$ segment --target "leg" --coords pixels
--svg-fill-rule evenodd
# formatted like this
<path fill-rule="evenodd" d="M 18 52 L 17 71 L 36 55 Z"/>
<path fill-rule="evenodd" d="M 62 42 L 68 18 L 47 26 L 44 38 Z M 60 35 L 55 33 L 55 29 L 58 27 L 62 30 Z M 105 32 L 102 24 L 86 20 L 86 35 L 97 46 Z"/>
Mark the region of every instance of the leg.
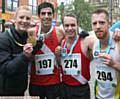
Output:
<path fill-rule="evenodd" d="M 30 83 L 29 88 L 29 92 L 30 96 L 39 96 L 40 98 L 41 99 L 45 99 L 45 90 L 44 89 L 46 88 L 42 88 L 45 86 L 41 86 L 31 85 Z"/>
<path fill-rule="evenodd" d="M 60 84 L 56 84 L 58 85 L 54 85 L 46 86 L 46 95 L 47 99 L 60 99 Z"/>

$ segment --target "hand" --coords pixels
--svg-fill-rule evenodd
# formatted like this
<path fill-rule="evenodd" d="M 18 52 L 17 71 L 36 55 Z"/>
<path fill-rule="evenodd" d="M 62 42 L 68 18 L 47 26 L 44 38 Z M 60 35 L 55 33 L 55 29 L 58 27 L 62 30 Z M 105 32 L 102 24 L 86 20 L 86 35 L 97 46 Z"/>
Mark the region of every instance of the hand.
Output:
<path fill-rule="evenodd" d="M 113 34 L 112 38 L 117 42 L 118 41 L 120 41 L 120 29 L 118 28 L 116 28 L 114 33 Z"/>
<path fill-rule="evenodd" d="M 110 54 L 102 53 L 100 53 L 99 56 L 99 58 L 103 58 L 103 63 L 109 66 L 114 66 L 114 60 L 113 62 L 112 58 Z"/>
<path fill-rule="evenodd" d="M 59 57 L 60 57 L 61 53 L 61 48 L 62 50 L 61 46 L 57 46 L 55 49 L 55 55 Z"/>
<path fill-rule="evenodd" d="M 41 40 L 37 40 L 36 44 L 33 48 L 32 54 L 35 55 L 37 51 L 38 51 L 42 48 L 43 44 L 43 41 Z"/>
<path fill-rule="evenodd" d="M 30 43 L 28 43 L 24 45 L 23 49 L 23 53 L 26 57 L 31 58 L 33 49 L 33 45 Z"/>
<path fill-rule="evenodd" d="M 84 38 L 90 35 L 89 34 L 89 33 L 85 31 L 81 31 L 83 32 L 79 33 L 80 38 Z"/>

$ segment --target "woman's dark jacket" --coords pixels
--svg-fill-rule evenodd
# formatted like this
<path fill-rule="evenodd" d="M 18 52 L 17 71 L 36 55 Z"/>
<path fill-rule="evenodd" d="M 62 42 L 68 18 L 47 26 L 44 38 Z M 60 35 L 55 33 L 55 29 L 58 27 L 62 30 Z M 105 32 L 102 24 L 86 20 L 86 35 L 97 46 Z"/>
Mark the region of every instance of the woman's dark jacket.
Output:
<path fill-rule="evenodd" d="M 9 31 L 3 32 L 5 33 L 0 33 L 0 95 L 5 96 L 7 95 L 12 96 L 10 95 L 14 96 L 18 95 L 19 96 L 23 94 L 27 87 L 28 72 L 28 68 L 29 60 L 23 53 L 23 46 L 19 46 L 15 41 L 16 41 L 22 44 L 25 44 L 27 39 L 27 34 L 24 33 L 20 34 L 15 30 L 14 26 L 11 26 L 10 30 L 12 35 L 12 36 L 7 32 Z"/>

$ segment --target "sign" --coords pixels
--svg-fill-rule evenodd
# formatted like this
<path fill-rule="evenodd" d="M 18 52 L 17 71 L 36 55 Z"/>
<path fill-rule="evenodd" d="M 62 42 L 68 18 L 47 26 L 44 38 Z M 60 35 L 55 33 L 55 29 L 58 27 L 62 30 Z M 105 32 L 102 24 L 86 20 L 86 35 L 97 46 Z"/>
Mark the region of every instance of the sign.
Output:
<path fill-rule="evenodd" d="M 2 19 L 9 20 L 10 19 L 10 15 L 5 13 L 2 13 Z"/>

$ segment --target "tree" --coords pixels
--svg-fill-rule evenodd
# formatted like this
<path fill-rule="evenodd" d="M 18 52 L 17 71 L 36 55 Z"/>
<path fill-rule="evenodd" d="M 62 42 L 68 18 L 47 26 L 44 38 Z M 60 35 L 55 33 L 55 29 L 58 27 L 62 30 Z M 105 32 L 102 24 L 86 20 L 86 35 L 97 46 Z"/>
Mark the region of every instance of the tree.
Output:
<path fill-rule="evenodd" d="M 71 4 L 69 5 L 65 5 L 67 6 L 65 10 L 66 12 L 70 10 L 75 13 L 79 21 L 79 24 L 81 28 L 87 31 L 91 31 L 91 13 L 95 8 L 95 7 L 86 2 L 83 1 L 85 0 L 73 0 L 75 1 Z"/>

